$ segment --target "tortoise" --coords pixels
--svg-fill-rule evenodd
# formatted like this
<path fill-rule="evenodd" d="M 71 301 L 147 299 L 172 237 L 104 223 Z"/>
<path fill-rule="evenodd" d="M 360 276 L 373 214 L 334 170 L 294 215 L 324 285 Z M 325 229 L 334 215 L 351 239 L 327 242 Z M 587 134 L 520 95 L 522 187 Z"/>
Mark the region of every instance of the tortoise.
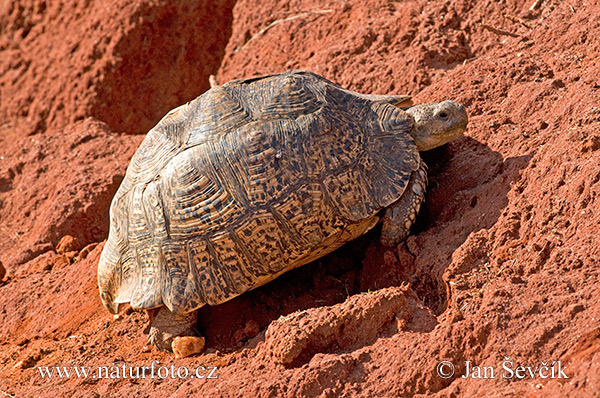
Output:
<path fill-rule="evenodd" d="M 418 154 L 458 138 L 466 129 L 468 118 L 464 107 L 452 101 L 414 105 L 408 95 L 367 95 L 349 91 L 314 73 L 300 70 L 235 81 L 213 87 L 198 98 L 169 112 L 147 135 L 134 155 L 110 208 L 110 233 L 99 260 L 98 281 L 101 300 L 110 312 L 118 313 L 120 304 L 129 302 L 132 308 L 151 310 L 149 339 L 159 350 L 172 350 L 175 336 L 194 336 L 198 307 L 222 303 L 272 280 L 286 272 L 320 258 L 368 231 L 382 221 L 381 244 L 394 247 L 407 236 L 423 200 L 427 181 L 426 166 Z"/>

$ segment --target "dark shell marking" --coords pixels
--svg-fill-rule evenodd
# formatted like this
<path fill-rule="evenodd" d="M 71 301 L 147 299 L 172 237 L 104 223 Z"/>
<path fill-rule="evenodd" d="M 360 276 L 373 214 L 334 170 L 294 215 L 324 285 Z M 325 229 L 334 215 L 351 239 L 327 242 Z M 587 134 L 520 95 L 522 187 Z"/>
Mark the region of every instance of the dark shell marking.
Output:
<path fill-rule="evenodd" d="M 189 312 L 206 304 L 219 304 L 271 280 L 285 272 L 325 255 L 373 227 L 378 220 L 377 213 L 399 199 L 405 190 L 412 174 L 420 168 L 421 163 L 415 144 L 408 134 L 412 126 L 412 118 L 393 104 L 398 96 L 369 96 L 348 91 L 317 75 L 303 70 L 253 79 L 239 80 L 215 87 L 193 101 L 170 112 L 148 134 L 131 160 L 126 176 L 111 205 L 109 237 L 101 256 L 98 273 L 101 299 L 110 311 L 118 312 L 118 303 L 130 302 L 133 308 L 154 308 L 164 305 L 175 313 Z"/>

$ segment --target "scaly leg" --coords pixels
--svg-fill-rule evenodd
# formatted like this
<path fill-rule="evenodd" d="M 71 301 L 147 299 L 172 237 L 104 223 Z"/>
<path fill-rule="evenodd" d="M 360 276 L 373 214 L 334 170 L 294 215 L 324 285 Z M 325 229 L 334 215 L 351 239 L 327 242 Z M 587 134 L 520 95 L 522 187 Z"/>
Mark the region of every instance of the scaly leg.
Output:
<path fill-rule="evenodd" d="M 418 212 L 423 201 L 427 182 L 426 165 L 421 161 L 420 168 L 412 174 L 406 189 L 401 198 L 386 209 L 383 219 L 382 231 L 380 240 L 383 245 L 393 247 L 397 245 L 409 235 L 410 229 L 416 218 Z"/>
<path fill-rule="evenodd" d="M 196 325 L 198 314 L 196 310 L 185 314 L 178 314 L 171 312 L 165 306 L 147 311 L 150 323 L 149 342 L 161 351 L 174 351 L 177 357 L 189 356 L 201 351 L 204 345 L 204 338 L 200 337 L 196 337 Z"/>

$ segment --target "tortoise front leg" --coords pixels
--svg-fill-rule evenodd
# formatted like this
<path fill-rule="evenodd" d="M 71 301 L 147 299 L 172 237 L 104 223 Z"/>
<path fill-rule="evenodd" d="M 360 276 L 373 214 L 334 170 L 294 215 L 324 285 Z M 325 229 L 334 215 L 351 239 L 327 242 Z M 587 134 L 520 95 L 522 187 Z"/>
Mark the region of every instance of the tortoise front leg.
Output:
<path fill-rule="evenodd" d="M 406 189 L 401 198 L 386 209 L 383 219 L 382 233 L 380 239 L 381 243 L 386 246 L 393 247 L 397 245 L 409 235 L 410 229 L 416 218 L 418 212 L 423 201 L 427 182 L 426 165 L 421 161 L 420 168 L 412 174 Z"/>
<path fill-rule="evenodd" d="M 178 314 L 171 312 L 165 306 L 147 311 L 149 318 L 150 326 L 148 342 L 153 345 L 160 351 L 173 351 L 177 357 L 186 357 L 201 352 L 204 346 L 204 338 L 196 336 L 197 311 L 193 311 L 183 314 Z"/>

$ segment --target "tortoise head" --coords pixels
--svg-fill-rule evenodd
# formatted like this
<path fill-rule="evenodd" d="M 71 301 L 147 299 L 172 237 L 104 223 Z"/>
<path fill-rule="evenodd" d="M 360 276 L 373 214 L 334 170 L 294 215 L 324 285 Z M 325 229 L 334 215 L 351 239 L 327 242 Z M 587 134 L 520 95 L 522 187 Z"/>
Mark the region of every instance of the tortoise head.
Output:
<path fill-rule="evenodd" d="M 465 108 L 461 105 L 452 101 L 447 100 L 439 103 L 428 103 L 413 106 L 404 110 L 413 117 L 414 123 L 410 134 L 414 140 L 419 151 L 426 151 L 445 144 L 458 138 L 465 132 L 468 121 L 468 117 Z"/>

